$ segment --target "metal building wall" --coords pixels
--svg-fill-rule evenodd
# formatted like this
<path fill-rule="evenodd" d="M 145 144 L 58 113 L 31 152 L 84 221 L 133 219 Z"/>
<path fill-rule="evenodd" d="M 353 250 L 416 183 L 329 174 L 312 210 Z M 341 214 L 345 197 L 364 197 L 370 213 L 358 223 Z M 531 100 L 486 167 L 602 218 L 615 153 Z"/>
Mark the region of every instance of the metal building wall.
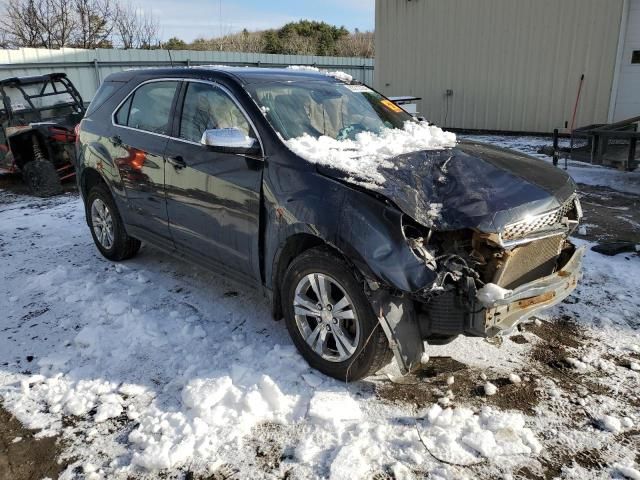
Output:
<path fill-rule="evenodd" d="M 173 51 L 169 54 L 166 50 L 131 50 L 103 49 L 89 50 L 66 48 L 56 50 L 24 48 L 15 50 L 0 50 L 0 78 L 35 75 L 59 71 L 67 73 L 82 95 L 85 101 L 89 101 L 95 93 L 101 81 L 109 74 L 123 69 L 167 66 L 171 65 L 171 59 L 176 66 L 212 64 L 220 64 L 244 66 L 283 67 L 290 65 L 307 65 L 330 70 L 341 70 L 351 75 L 356 79 L 369 84 L 373 84 L 374 60 L 369 58 L 262 54 L 223 52 L 191 51 Z"/>
<path fill-rule="evenodd" d="M 582 125 L 607 121 L 620 28 L 623 0 L 376 0 L 376 87 L 388 95 L 414 95 L 424 98 L 419 105 L 420 113 L 434 123 L 453 128 L 537 132 L 549 132 L 570 122 L 581 75 L 586 74 L 576 125 Z M 446 89 L 453 89 L 453 97 L 445 96 Z"/>

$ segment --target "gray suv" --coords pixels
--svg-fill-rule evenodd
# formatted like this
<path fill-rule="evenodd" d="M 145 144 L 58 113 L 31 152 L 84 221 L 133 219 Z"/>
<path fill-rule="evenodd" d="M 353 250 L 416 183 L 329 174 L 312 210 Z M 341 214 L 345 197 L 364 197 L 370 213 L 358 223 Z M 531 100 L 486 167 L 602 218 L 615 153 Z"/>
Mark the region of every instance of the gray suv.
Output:
<path fill-rule="evenodd" d="M 417 126 L 416 120 L 369 87 L 323 74 L 297 70 L 210 67 L 138 70 L 112 74 L 104 82 L 79 128 L 77 178 L 86 208 L 86 219 L 98 249 L 105 257 L 118 262 L 135 256 L 142 241 L 264 291 L 271 300 L 274 319 L 284 318 L 293 342 L 310 365 L 328 375 L 347 381 L 365 377 L 395 358 L 403 373 L 413 371 L 419 364 L 426 344 L 447 343 L 460 334 L 482 337 L 501 334 L 540 309 L 558 303 L 571 293 L 579 279 L 583 250 L 574 248 L 568 238 L 582 216 L 574 182 L 563 172 L 535 158 L 474 142 L 460 142 L 441 148 L 412 151 L 387 159 L 376 169 L 383 181 L 373 183 L 364 168 L 347 170 L 339 162 L 313 161 L 291 148 L 291 141 L 352 142 Z"/>

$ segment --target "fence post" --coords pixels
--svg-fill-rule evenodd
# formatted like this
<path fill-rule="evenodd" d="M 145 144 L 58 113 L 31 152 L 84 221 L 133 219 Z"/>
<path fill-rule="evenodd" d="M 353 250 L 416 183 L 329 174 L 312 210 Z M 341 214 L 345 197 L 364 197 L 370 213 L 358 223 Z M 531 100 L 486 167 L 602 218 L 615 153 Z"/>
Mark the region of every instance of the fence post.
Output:
<path fill-rule="evenodd" d="M 558 156 L 559 138 L 559 131 L 558 129 L 554 129 L 553 134 L 553 165 L 556 166 L 558 165 L 559 155 Z"/>
<path fill-rule="evenodd" d="M 100 86 L 101 82 L 99 66 L 99 63 L 97 58 L 95 58 L 93 62 L 94 66 L 94 70 L 96 83 L 96 91 Z"/>
<path fill-rule="evenodd" d="M 625 168 L 628 171 L 632 171 L 634 167 L 637 148 L 637 137 L 631 137 L 629 145 L 629 151 Z"/>

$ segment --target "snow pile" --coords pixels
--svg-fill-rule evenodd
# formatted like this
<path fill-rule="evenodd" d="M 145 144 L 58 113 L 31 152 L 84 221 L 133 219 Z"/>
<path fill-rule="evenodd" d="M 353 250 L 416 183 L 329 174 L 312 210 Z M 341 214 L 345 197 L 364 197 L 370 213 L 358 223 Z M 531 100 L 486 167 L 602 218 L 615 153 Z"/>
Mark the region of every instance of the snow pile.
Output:
<path fill-rule="evenodd" d="M 209 379 L 197 379 L 186 385 L 182 392 L 182 403 L 186 409 L 178 412 L 165 411 L 158 405 L 152 404 L 140 419 L 140 425 L 129 436 L 129 440 L 137 449 L 132 458 L 132 464 L 151 470 L 155 470 L 182 465 L 191 458 L 215 459 L 220 448 L 241 438 L 250 433 L 251 429 L 262 422 L 288 423 L 295 420 L 295 407 L 300 397 L 293 395 L 285 395 L 269 376 L 262 375 L 257 383 L 247 387 L 240 384 L 236 385 L 228 375 Z"/>
<path fill-rule="evenodd" d="M 345 396 L 343 392 L 318 392 L 312 398 L 309 404 L 308 415 L 311 420 L 317 423 L 322 423 L 326 424 L 332 428 L 340 429 L 344 422 L 351 422 L 360 420 L 363 416 L 359 404 L 349 396 Z"/>
<path fill-rule="evenodd" d="M 394 168 L 394 163 L 388 160 L 400 155 L 423 150 L 436 150 L 455 147 L 456 139 L 455 134 L 444 131 L 438 127 L 429 125 L 425 122 L 419 122 L 407 121 L 402 129 L 384 129 L 381 133 L 365 132 L 358 133 L 355 139 L 337 140 L 327 136 L 323 136 L 316 138 L 306 134 L 301 137 L 285 140 L 286 145 L 295 153 L 311 162 L 336 168 L 376 184 L 384 184 L 386 178 L 379 168 Z"/>
<path fill-rule="evenodd" d="M 307 71 L 311 72 L 324 73 L 328 76 L 332 77 L 342 82 L 349 83 L 353 81 L 353 77 L 345 72 L 339 71 L 333 71 L 333 72 L 322 70 L 316 67 L 311 66 L 299 65 L 292 65 L 287 67 L 287 68 L 291 70 L 302 71 Z"/>
<path fill-rule="evenodd" d="M 509 376 L 509 381 L 514 384 L 518 384 L 522 382 L 522 380 L 520 376 L 516 374 L 512 373 Z"/>
<path fill-rule="evenodd" d="M 486 382 L 483 387 L 486 396 L 492 396 L 494 395 L 498 392 L 498 388 L 494 384 L 490 382 Z"/>
<path fill-rule="evenodd" d="M 479 290 L 476 295 L 478 299 L 485 307 L 489 307 L 493 306 L 496 301 L 505 299 L 509 295 L 513 292 L 503 288 L 493 283 L 489 283 L 484 286 Z"/>
<path fill-rule="evenodd" d="M 486 407 L 478 415 L 468 408 L 444 409 L 434 403 L 427 412 L 425 419 L 419 427 L 422 438 L 425 444 L 434 455 L 448 462 L 459 464 L 469 464 L 478 462 L 478 455 L 489 458 L 524 454 L 528 455 L 541 453 L 542 447 L 529 428 L 525 427 L 525 420 L 522 414 L 514 413 L 502 413 Z"/>
<path fill-rule="evenodd" d="M 634 422 L 629 417 L 625 417 L 620 419 L 611 415 L 603 414 L 595 419 L 599 427 L 604 430 L 612 433 L 617 434 L 629 429 L 630 429 L 634 426 Z"/>
<path fill-rule="evenodd" d="M 631 480 L 640 480 L 640 471 L 632 466 L 617 464 L 613 464 L 613 473 L 617 475 L 625 478 Z M 617 478 L 616 476 L 611 478 Z"/>

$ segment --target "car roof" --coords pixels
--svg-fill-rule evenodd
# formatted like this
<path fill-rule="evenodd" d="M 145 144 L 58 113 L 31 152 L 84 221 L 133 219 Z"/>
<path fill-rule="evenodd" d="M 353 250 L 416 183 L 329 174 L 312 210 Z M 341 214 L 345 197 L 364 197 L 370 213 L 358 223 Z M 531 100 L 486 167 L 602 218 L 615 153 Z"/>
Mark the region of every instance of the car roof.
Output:
<path fill-rule="evenodd" d="M 42 75 L 36 76 L 14 77 L 4 79 L 0 80 L 0 85 L 5 86 L 27 85 L 41 83 L 46 81 L 55 80 L 62 78 L 66 78 L 66 74 L 59 72 L 57 73 L 53 73 Z"/>
<path fill-rule="evenodd" d="M 105 80 L 110 81 L 128 81 L 137 77 L 167 77 L 200 78 L 214 76 L 223 76 L 231 80 L 244 84 L 268 82 L 311 80 L 335 83 L 337 80 L 319 71 L 308 70 L 303 67 L 299 69 L 281 68 L 239 67 L 220 65 L 199 65 L 201 66 L 187 67 L 157 68 L 129 70 L 112 74 Z"/>

